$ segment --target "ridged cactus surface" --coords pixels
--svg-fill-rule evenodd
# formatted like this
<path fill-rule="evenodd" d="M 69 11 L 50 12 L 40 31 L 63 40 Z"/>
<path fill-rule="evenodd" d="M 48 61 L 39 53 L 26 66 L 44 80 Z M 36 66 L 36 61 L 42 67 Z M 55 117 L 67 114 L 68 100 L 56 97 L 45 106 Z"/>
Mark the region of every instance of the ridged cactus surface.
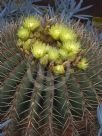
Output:
<path fill-rule="evenodd" d="M 97 136 L 98 127 L 96 117 L 96 108 L 98 104 L 102 102 L 102 50 L 99 42 L 94 40 L 92 34 L 88 32 L 84 27 L 77 22 L 70 23 L 66 25 L 61 22 L 54 23 L 52 20 L 47 19 L 42 21 L 41 19 L 35 19 L 35 17 L 29 17 L 24 20 L 21 27 L 18 23 L 7 24 L 0 34 L 0 90 L 0 120 L 3 121 L 7 119 L 13 120 L 6 130 L 4 130 L 5 136 L 72 136 Z"/>

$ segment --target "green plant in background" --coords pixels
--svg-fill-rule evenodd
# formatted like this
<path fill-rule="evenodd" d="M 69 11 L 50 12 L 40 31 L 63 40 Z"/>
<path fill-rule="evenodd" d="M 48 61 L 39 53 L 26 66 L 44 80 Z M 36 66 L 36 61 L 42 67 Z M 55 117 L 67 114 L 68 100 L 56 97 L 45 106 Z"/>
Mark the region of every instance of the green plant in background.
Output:
<path fill-rule="evenodd" d="M 78 22 L 68 23 L 67 25 L 59 21 L 55 22 L 50 19 L 46 18 L 45 20 L 31 16 L 25 18 L 22 24 L 22 26 L 18 26 L 18 24 L 8 24 L 3 30 L 1 34 L 1 40 L 0 44 L 1 50 L 1 55 L 0 59 L 1 63 L 0 68 L 1 85 L 0 88 L 0 120 L 8 119 L 12 119 L 12 123 L 5 132 L 5 136 L 8 135 L 17 136 L 15 135 L 24 136 L 73 136 L 79 136 L 85 135 L 96 136 L 97 130 L 96 115 L 95 111 L 97 106 L 101 101 L 101 97 L 102 93 L 101 89 L 102 79 L 102 62 L 101 64 L 102 56 L 100 42 L 94 40 L 91 34 L 87 32 L 83 25 Z"/>

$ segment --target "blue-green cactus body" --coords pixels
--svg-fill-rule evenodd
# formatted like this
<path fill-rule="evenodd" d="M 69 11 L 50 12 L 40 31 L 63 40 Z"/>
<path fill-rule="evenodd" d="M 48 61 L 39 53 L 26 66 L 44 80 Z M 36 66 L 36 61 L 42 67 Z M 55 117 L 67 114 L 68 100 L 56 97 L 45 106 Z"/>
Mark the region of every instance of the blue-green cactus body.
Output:
<path fill-rule="evenodd" d="M 72 136 L 80 135 L 78 136 L 87 135 L 92 135 L 92 131 L 94 132 L 94 136 L 96 136 L 97 131 L 96 114 L 96 108 L 98 104 L 102 102 L 102 90 L 101 92 L 102 84 L 102 70 L 101 72 L 102 64 L 101 65 L 102 58 L 102 54 L 100 46 L 99 48 L 100 43 L 96 42 L 89 33 L 86 32 L 84 28 L 83 31 L 79 30 L 83 27 L 78 27 L 75 31 L 81 31 L 78 36 L 80 43 L 85 50 L 86 53 L 78 52 L 74 60 L 66 59 L 66 57 L 61 60 L 60 64 L 54 60 L 49 59 L 45 65 L 41 64 L 41 60 L 35 57 L 31 50 L 27 55 L 25 50 L 21 50 L 16 44 L 16 29 L 12 36 L 12 34 L 5 33 L 5 36 L 2 35 L 3 42 L 0 43 L 1 48 L 1 52 L 0 61 L 1 61 L 0 68 L 0 78 L 1 82 L 0 89 L 0 119 L 3 120 L 7 119 L 12 119 L 12 122 L 9 126 L 7 130 L 5 130 L 6 135 L 10 135 L 14 136 L 17 134 L 20 136 L 69 136 L 74 135 Z M 80 62 L 80 58 L 87 58 L 88 62 L 88 67 L 83 70 L 77 67 L 78 62 Z M 48 45 L 47 40 L 44 46 L 50 46 L 58 51 L 60 47 L 58 46 L 51 46 L 52 42 L 54 45 L 61 43 L 60 39 L 57 44 L 55 38 L 51 38 L 52 40 Z M 56 66 L 62 65 L 63 62 L 64 70 L 65 72 L 56 74 L 52 69 Z M 6 41 L 12 37 L 12 43 L 8 47 Z M 38 37 L 33 38 L 33 42 L 40 39 L 39 35 Z M 42 42 L 46 41 L 47 36 Z M 74 73 L 69 72 L 73 69 Z M 47 51 L 44 56 L 48 55 Z M 31 49 L 32 51 L 32 44 Z"/>

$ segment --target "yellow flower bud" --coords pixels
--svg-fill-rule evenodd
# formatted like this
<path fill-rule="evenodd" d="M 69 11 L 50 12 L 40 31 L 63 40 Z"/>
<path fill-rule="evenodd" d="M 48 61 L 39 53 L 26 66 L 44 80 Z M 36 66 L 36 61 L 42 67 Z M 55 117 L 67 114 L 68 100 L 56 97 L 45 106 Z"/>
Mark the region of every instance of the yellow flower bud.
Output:
<path fill-rule="evenodd" d="M 33 31 L 41 25 L 40 21 L 36 18 L 34 16 L 30 16 L 26 18 L 25 19 L 23 25 L 24 27 L 31 31 Z"/>
<path fill-rule="evenodd" d="M 18 38 L 24 41 L 25 41 L 29 38 L 30 34 L 29 30 L 28 30 L 25 28 L 21 27 L 18 31 L 17 36 L 18 34 Z"/>
<path fill-rule="evenodd" d="M 59 53 L 62 60 L 64 60 L 68 58 L 68 52 L 67 51 L 63 49 L 59 49 Z"/>
<path fill-rule="evenodd" d="M 61 30 L 61 25 L 59 24 L 55 24 L 54 26 L 53 24 L 49 31 L 49 33 L 53 39 L 58 40 L 60 36 L 61 32 L 62 28 Z"/>
<path fill-rule="evenodd" d="M 79 53 L 80 49 L 81 50 L 80 46 L 81 48 L 80 43 L 70 42 L 72 41 L 68 42 L 67 42 L 63 44 L 62 48 L 66 51 L 67 51 L 68 54 L 67 55 L 69 59 L 74 59 L 77 53 Z"/>
<path fill-rule="evenodd" d="M 47 65 L 48 63 L 48 54 L 45 55 L 45 56 L 40 59 L 40 63 L 43 65 Z"/>
<path fill-rule="evenodd" d="M 31 51 L 35 58 L 38 59 L 42 57 L 46 54 L 47 50 L 46 52 L 46 45 L 43 43 L 39 41 L 36 41 L 32 46 L 32 47 Z"/>
<path fill-rule="evenodd" d="M 73 41 L 77 40 L 76 39 L 76 34 L 75 33 L 72 29 L 65 27 L 63 27 L 61 31 L 60 38 L 60 39 L 62 42 L 66 42 L 70 40 Z"/>
<path fill-rule="evenodd" d="M 82 58 L 77 65 L 78 68 L 84 70 L 86 70 L 88 66 L 88 62 L 86 58 Z"/>
<path fill-rule="evenodd" d="M 55 61 L 59 58 L 59 54 L 58 50 L 52 47 L 51 47 L 49 51 L 48 52 L 49 60 L 51 61 Z"/>
<path fill-rule="evenodd" d="M 52 69 L 55 75 L 56 74 L 64 74 L 65 72 L 64 66 L 62 65 L 57 65 L 52 67 L 54 68 Z"/>

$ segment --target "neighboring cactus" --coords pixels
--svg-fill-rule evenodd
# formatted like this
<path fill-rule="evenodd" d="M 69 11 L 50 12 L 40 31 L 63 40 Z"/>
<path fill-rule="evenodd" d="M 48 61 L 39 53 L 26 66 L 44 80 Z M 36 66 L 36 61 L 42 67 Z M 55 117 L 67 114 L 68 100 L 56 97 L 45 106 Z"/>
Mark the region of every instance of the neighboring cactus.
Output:
<path fill-rule="evenodd" d="M 77 136 L 81 136 L 85 135 L 96 136 L 98 131 L 96 121 L 96 107 L 102 100 L 101 95 L 102 97 L 102 70 L 101 72 L 102 66 L 102 50 L 99 43 L 94 40 L 91 34 L 86 31 L 83 26 L 78 25 L 78 22 L 71 25 L 64 25 L 59 21 L 59 25 L 69 31 L 66 31 L 73 33 L 72 38 L 65 38 L 63 32 L 53 34 L 52 28 L 57 24 L 52 23 L 51 20 L 47 20 L 39 23 L 39 24 L 33 32 L 28 28 L 30 33 L 26 40 L 20 35 L 17 36 L 17 30 L 19 34 L 20 28 L 16 28 L 15 24 L 10 24 L 2 31 L 1 36 L 1 40 L 0 45 L 1 49 L 1 53 L 0 62 L 1 60 L 0 71 L 1 84 L 0 91 L 0 119 L 3 121 L 5 118 L 12 119 L 12 123 L 6 131 L 5 129 L 5 136 L 7 135 L 17 136 L 15 135 L 24 136 Z"/>

